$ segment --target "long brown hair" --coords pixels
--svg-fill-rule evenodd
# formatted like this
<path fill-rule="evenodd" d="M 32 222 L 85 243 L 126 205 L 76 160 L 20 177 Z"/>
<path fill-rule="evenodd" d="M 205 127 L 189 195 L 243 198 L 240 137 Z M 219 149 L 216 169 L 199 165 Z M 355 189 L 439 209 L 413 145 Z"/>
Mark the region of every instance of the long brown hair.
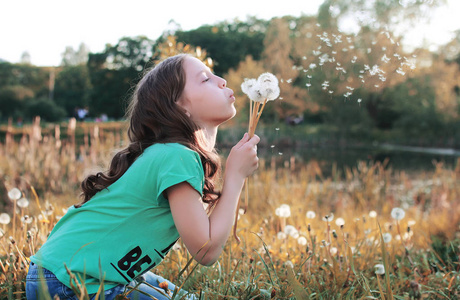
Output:
<path fill-rule="evenodd" d="M 179 143 L 188 147 L 199 154 L 205 174 L 205 181 L 203 193 L 203 201 L 213 206 L 220 197 L 220 192 L 214 190 L 216 178 L 221 169 L 219 157 L 214 148 L 211 152 L 206 150 L 202 140 L 200 128 L 186 115 L 184 110 L 178 105 L 177 101 L 183 92 L 185 84 L 185 73 L 182 65 L 188 54 L 180 54 L 165 59 L 145 74 L 136 86 L 126 114 L 129 124 L 128 133 L 129 145 L 114 155 L 108 170 L 87 176 L 81 184 L 83 201 L 77 207 L 88 201 L 98 192 L 108 187 L 122 176 L 132 164 L 143 152 L 146 148 L 156 143 Z"/>

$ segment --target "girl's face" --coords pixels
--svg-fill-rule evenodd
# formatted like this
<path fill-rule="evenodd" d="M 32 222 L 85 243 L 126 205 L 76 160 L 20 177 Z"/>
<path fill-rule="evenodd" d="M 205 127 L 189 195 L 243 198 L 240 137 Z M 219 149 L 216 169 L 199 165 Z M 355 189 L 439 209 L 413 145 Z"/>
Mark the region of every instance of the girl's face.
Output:
<path fill-rule="evenodd" d="M 178 102 L 186 111 L 190 117 L 200 128 L 215 127 L 232 118 L 236 113 L 234 105 L 235 100 L 232 90 L 226 87 L 226 81 L 222 78 L 213 74 L 207 66 L 202 63 L 199 59 L 192 57 L 186 57 L 183 65 L 186 81 L 183 93 Z"/>

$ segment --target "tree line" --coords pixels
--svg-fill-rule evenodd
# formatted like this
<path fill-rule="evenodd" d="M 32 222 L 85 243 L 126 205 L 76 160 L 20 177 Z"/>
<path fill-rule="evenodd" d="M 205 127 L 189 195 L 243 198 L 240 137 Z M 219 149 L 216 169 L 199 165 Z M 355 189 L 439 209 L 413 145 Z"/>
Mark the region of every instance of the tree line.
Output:
<path fill-rule="evenodd" d="M 271 72 L 280 79 L 281 98 L 265 109 L 262 122 L 284 122 L 294 125 L 300 123 L 329 125 L 344 134 L 361 136 L 373 132 L 397 132 L 401 137 L 414 136 L 427 136 L 451 138 L 458 137 L 460 105 L 460 33 L 450 42 L 435 52 L 422 48 L 407 51 L 403 46 L 402 37 L 394 34 L 396 26 L 412 20 L 406 16 L 417 16 L 424 5 L 437 5 L 418 2 L 408 7 L 379 1 L 369 1 L 375 5 L 358 6 L 360 1 L 342 0 L 326 0 L 315 16 L 286 17 L 263 20 L 251 17 L 244 21 L 235 20 L 202 26 L 194 30 L 184 31 L 179 28 L 166 32 L 155 41 L 144 36 L 122 37 L 115 46 L 108 44 L 101 53 L 86 53 L 83 45 L 76 51 L 67 47 L 60 67 L 39 67 L 28 64 L 0 63 L 0 119 L 30 120 L 37 114 L 47 121 L 54 122 L 76 115 L 77 109 L 86 108 L 91 118 L 105 117 L 112 119 L 121 119 L 132 90 L 144 71 L 166 56 L 180 52 L 190 52 L 206 61 L 216 74 L 225 77 L 239 100 L 236 104 L 240 112 L 234 122 L 247 122 L 247 108 L 240 86 L 245 78 L 254 78 L 263 72 Z M 364 6 L 370 22 L 360 21 L 354 33 L 345 33 L 340 28 L 341 20 L 359 12 L 363 13 Z"/>

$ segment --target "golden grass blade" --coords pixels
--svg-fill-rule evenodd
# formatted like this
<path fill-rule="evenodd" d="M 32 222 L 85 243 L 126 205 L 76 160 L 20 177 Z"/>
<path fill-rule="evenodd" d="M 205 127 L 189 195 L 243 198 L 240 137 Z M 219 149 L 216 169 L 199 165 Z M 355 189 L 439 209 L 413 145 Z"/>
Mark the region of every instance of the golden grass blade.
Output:
<path fill-rule="evenodd" d="M 288 281 L 293 290 L 296 299 L 310 299 L 309 295 L 308 294 L 305 289 L 295 276 L 294 271 L 289 265 L 287 272 L 287 275 Z"/>
<path fill-rule="evenodd" d="M 379 222 L 377 222 L 379 229 L 381 248 L 382 252 L 383 262 L 385 270 L 385 277 L 386 281 L 387 295 L 389 300 L 393 300 L 394 299 L 391 287 L 391 284 L 389 276 L 390 268 L 388 260 L 388 254 L 386 250 L 382 232 L 381 227 Z"/>

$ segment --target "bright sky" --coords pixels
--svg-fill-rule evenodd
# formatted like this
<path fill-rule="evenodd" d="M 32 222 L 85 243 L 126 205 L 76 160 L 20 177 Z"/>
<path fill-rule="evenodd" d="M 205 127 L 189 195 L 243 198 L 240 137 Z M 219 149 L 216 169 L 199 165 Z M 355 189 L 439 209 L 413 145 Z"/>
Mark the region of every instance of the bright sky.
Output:
<path fill-rule="evenodd" d="M 237 18 L 244 21 L 248 15 L 267 20 L 275 16 L 293 15 L 297 17 L 302 14 L 311 15 L 316 14 L 319 6 L 324 0 L 285 0 L 268 3 L 268 0 L 233 0 L 227 3 L 214 0 L 202 0 L 198 1 L 182 0 L 169 1 L 141 0 L 120 1 L 116 0 L 82 0 L 78 1 L 60 0 L 16 0 L 12 1 L 2 1 L 0 8 L 2 15 L 0 19 L 0 57 L 10 62 L 19 62 L 23 51 L 29 52 L 32 64 L 43 66 L 59 65 L 66 46 L 71 46 L 76 50 L 82 41 L 88 46 L 91 52 L 101 52 L 107 43 L 116 44 L 121 37 L 143 35 L 153 40 L 157 39 L 166 28 L 171 18 L 185 30 L 190 30 L 205 24 L 213 24 L 218 22 Z M 449 6 L 434 12 L 435 18 L 430 24 L 425 24 L 411 34 L 411 44 L 421 44 L 424 39 L 434 44 L 445 44 L 452 38 L 454 30 L 460 29 L 460 20 L 459 16 L 460 0 L 448 0 Z M 407 2 L 413 0 L 399 0 Z"/>

